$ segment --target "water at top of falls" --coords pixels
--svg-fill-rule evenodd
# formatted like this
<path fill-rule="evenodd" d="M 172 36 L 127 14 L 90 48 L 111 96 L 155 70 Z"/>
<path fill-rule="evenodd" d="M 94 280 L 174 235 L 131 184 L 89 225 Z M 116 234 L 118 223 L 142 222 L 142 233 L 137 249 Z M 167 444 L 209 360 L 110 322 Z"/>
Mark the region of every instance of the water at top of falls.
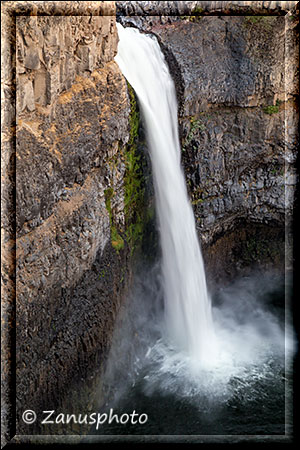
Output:
<path fill-rule="evenodd" d="M 183 171 L 181 167 L 181 154 L 178 133 L 176 92 L 169 70 L 156 38 L 141 33 L 133 28 L 124 28 L 117 23 L 119 38 L 118 53 L 115 59 L 124 75 L 135 91 L 144 117 L 153 171 L 157 212 L 162 252 L 162 267 L 163 277 L 166 333 L 172 346 L 186 353 L 194 360 L 209 366 L 217 352 L 217 347 L 212 319 L 211 302 L 207 289 L 204 265 L 196 231 L 194 215 L 188 196 Z"/>

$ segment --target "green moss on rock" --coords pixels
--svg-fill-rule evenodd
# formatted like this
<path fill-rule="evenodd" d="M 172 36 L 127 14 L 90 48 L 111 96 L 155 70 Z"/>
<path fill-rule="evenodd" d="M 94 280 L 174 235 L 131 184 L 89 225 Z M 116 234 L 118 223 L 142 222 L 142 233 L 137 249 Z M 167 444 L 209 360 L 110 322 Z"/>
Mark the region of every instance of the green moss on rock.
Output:
<path fill-rule="evenodd" d="M 105 198 L 105 202 L 106 206 L 109 216 L 111 231 L 111 244 L 113 248 L 117 251 L 118 251 L 124 248 L 124 241 L 120 234 L 119 233 L 114 223 L 114 222 L 111 205 L 111 200 L 115 193 L 112 187 L 108 188 L 104 191 Z"/>
<path fill-rule="evenodd" d="M 130 127 L 130 135 L 129 139 L 128 146 L 131 146 L 135 144 L 138 137 L 139 121 L 140 121 L 139 112 L 137 108 L 137 105 L 135 96 L 134 91 L 130 84 L 127 82 L 128 91 L 129 95 L 130 103 L 130 115 L 129 119 Z"/>
<path fill-rule="evenodd" d="M 125 152 L 125 167 L 126 169 L 124 181 L 124 203 L 126 230 L 125 232 L 127 241 L 132 253 L 134 250 L 142 241 L 144 231 L 145 217 L 145 211 L 144 198 L 145 190 L 144 185 L 142 156 L 138 149 L 139 129 L 140 117 L 133 88 L 127 82 L 131 109 L 129 122 L 130 124 L 130 137 Z"/>
<path fill-rule="evenodd" d="M 120 234 L 118 232 L 115 226 L 112 226 L 111 229 L 111 243 L 113 248 L 118 251 L 124 248 L 124 241 Z"/>

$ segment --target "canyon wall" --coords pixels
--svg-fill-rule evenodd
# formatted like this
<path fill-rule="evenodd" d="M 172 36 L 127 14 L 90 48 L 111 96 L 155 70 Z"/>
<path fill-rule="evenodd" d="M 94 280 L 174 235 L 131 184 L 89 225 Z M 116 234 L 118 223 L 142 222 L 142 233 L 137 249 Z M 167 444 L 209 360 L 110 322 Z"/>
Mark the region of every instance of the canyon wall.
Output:
<path fill-rule="evenodd" d="M 165 2 L 155 8 L 146 2 L 117 2 L 119 20 L 126 25 L 134 25 L 157 36 L 167 61 L 176 86 L 179 109 L 179 122 L 183 164 L 190 196 L 194 209 L 199 237 L 201 241 L 208 271 L 215 281 L 227 273 L 232 276 L 241 273 L 241 267 L 265 261 L 265 269 L 276 265 L 284 272 L 285 256 L 285 234 L 289 241 L 293 208 L 293 195 L 296 183 L 295 163 L 297 154 L 298 134 L 298 110 L 297 105 L 298 87 L 298 9 L 288 12 L 288 8 L 295 8 L 297 2 L 255 2 L 173 2 Z M 261 15 L 235 15 L 237 11 L 242 12 Z M 291 259 L 287 259 L 287 266 L 291 267 Z M 244 263 L 242 255 L 246 255 Z"/>
<path fill-rule="evenodd" d="M 17 433 L 22 434 L 41 432 L 34 426 L 25 425 L 20 418 L 24 409 L 36 410 L 66 408 L 75 413 L 76 405 L 95 405 L 97 392 L 91 394 L 101 378 L 118 308 L 131 283 L 134 251 L 144 235 L 151 237 L 144 247 L 145 253 L 156 253 L 156 236 L 149 165 L 143 156 L 144 144 L 138 143 L 139 118 L 134 96 L 113 60 L 117 49 L 116 12 L 121 22 L 139 27 L 157 36 L 169 65 L 177 89 L 182 160 L 209 276 L 215 282 L 242 273 L 242 269 L 260 261 L 265 268 L 276 266 L 284 270 L 285 240 L 289 241 L 293 194 L 296 178 L 294 166 L 297 144 L 298 46 L 297 11 L 287 12 L 298 2 L 116 2 L 89 2 L 25 2 L 3 2 L 2 35 L 2 232 L 3 326 L 2 333 L 4 432 L 9 440 L 8 428 L 14 429 L 10 412 L 17 406 Z M 152 202 L 146 221 L 143 208 Z"/>
<path fill-rule="evenodd" d="M 37 433 L 37 425 L 27 426 L 21 420 L 22 410 L 33 409 L 38 415 L 42 410 L 55 409 L 63 404 L 73 410 L 79 397 L 91 406 L 93 401 L 79 390 L 92 384 L 94 374 L 101 374 L 109 346 L 116 314 L 131 279 L 132 255 L 137 235 L 133 233 L 136 220 L 133 216 L 131 196 L 132 183 L 137 181 L 136 168 L 128 165 L 134 160 L 136 132 L 132 128 L 137 120 L 134 97 L 130 99 L 126 82 L 114 60 L 118 43 L 114 2 L 6 2 L 3 9 L 7 20 L 7 30 L 12 36 L 4 36 L 3 53 L 7 56 L 15 44 L 15 59 L 16 79 L 6 80 L 4 115 L 7 121 L 4 125 L 3 182 L 3 277 L 5 286 L 15 283 L 16 293 L 15 315 L 16 333 L 16 388 L 17 434 Z M 12 141 L 10 133 L 13 126 L 13 106 L 9 101 L 13 96 L 14 80 L 16 89 L 16 133 Z M 7 289 L 7 303 L 11 302 L 11 309 L 6 311 L 7 321 L 13 320 L 13 290 Z M 4 58 L 4 73 L 8 76 L 14 68 L 12 59 Z M 16 256 L 14 281 L 13 267 L 14 231 Z M 8 348 L 4 348 L 6 356 L 13 357 Z M 5 363 L 4 370 L 6 377 L 10 367 Z M 16 206 L 14 217 L 14 181 Z"/>

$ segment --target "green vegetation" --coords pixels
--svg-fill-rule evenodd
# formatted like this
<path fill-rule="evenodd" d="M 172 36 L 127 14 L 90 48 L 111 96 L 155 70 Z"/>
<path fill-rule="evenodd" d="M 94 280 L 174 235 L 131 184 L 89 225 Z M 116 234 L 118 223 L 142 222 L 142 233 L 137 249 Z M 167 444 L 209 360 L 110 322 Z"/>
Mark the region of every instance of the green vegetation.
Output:
<path fill-rule="evenodd" d="M 124 266 L 121 271 L 121 274 L 120 283 L 123 283 L 124 282 L 126 269 Z"/>
<path fill-rule="evenodd" d="M 200 15 L 204 12 L 203 8 L 199 7 L 200 6 L 195 6 L 192 11 L 193 14 L 196 15 Z"/>
<path fill-rule="evenodd" d="M 184 16 L 180 16 L 180 19 L 189 21 L 190 22 L 197 22 L 201 20 L 202 19 L 204 10 L 200 7 L 198 6 L 196 6 L 192 9 L 191 14 L 192 15 Z"/>
<path fill-rule="evenodd" d="M 186 20 L 190 22 L 199 22 L 202 18 L 202 16 L 196 15 L 192 15 L 188 16 L 181 16 L 179 17 L 183 20 Z"/>
<path fill-rule="evenodd" d="M 274 23 L 275 17 L 273 16 L 246 16 L 244 22 L 245 26 L 255 26 L 253 27 L 259 26 L 264 29 L 268 31 L 270 31 L 271 30 Z"/>
<path fill-rule="evenodd" d="M 134 92 L 129 83 L 127 83 L 130 100 L 131 111 L 130 114 L 130 137 L 125 152 L 125 167 L 126 169 L 124 181 L 124 202 L 126 229 L 126 238 L 132 254 L 138 244 L 141 243 L 143 235 L 145 218 L 144 203 L 144 183 L 142 167 L 141 155 L 138 150 L 137 145 L 138 141 L 139 117 L 139 112 L 137 108 L 136 100 Z"/>
<path fill-rule="evenodd" d="M 106 207 L 108 211 L 110 216 L 111 216 L 111 200 L 114 195 L 114 190 L 111 188 L 107 188 L 104 192 L 105 197 L 105 201 Z"/>
<path fill-rule="evenodd" d="M 107 272 L 106 268 L 103 268 L 100 272 L 99 277 L 100 279 L 105 277 L 105 276 Z"/>
<path fill-rule="evenodd" d="M 270 169 L 270 171 L 271 175 L 276 176 L 276 175 L 283 176 L 284 176 L 284 167 L 277 162 L 276 161 Z"/>
<path fill-rule="evenodd" d="M 195 136 L 198 131 L 204 131 L 206 127 L 204 123 L 199 119 L 197 119 L 193 116 L 190 120 L 191 126 L 190 131 L 184 142 L 182 147 L 182 151 L 185 151 L 186 149 L 191 143 Z M 192 147 L 196 149 L 196 147 L 194 146 Z"/>
<path fill-rule="evenodd" d="M 113 248 L 117 251 L 118 251 L 124 248 L 124 241 L 122 237 L 120 236 L 114 223 L 111 205 L 111 200 L 114 194 L 114 190 L 111 188 L 109 188 L 104 191 L 105 197 L 105 202 L 107 210 L 109 214 L 110 225 L 111 229 L 111 243 Z"/>
<path fill-rule="evenodd" d="M 196 199 L 191 202 L 193 206 L 194 205 L 200 204 L 204 202 L 204 199 L 203 198 L 200 198 Z"/>
<path fill-rule="evenodd" d="M 279 100 L 277 100 L 275 105 L 271 105 L 263 106 L 263 109 L 264 113 L 271 115 L 279 112 L 279 107 L 281 103 Z"/>
<path fill-rule="evenodd" d="M 111 228 L 111 241 L 113 248 L 114 248 L 118 251 L 124 248 L 124 241 L 122 237 L 118 234 L 117 230 L 113 225 Z"/>
<path fill-rule="evenodd" d="M 275 113 L 278 113 L 279 111 L 279 107 L 276 105 L 270 105 L 263 107 L 264 114 L 265 113 L 271 115 Z"/>
<path fill-rule="evenodd" d="M 139 121 L 140 120 L 135 97 L 134 91 L 130 84 L 127 82 L 128 91 L 130 99 L 130 105 L 131 109 L 130 116 L 130 136 L 128 144 L 130 146 L 134 145 L 135 142 L 138 137 Z"/>
<path fill-rule="evenodd" d="M 143 155 L 138 147 L 139 137 L 139 128 L 140 118 L 134 91 L 128 82 L 127 84 L 130 102 L 130 108 L 129 125 L 130 129 L 129 136 L 129 140 L 125 148 L 120 146 L 118 154 L 112 157 L 108 162 L 112 171 L 117 170 L 118 162 L 121 154 L 125 165 L 124 186 L 124 202 L 125 230 L 119 230 L 116 225 L 112 208 L 112 200 L 115 194 L 113 187 L 110 187 L 105 190 L 105 203 L 109 215 L 111 232 L 111 243 L 114 249 L 118 252 L 124 248 L 126 241 L 132 255 L 137 246 L 142 242 L 145 226 L 147 222 L 149 213 L 145 207 L 145 182 L 143 174 Z"/>

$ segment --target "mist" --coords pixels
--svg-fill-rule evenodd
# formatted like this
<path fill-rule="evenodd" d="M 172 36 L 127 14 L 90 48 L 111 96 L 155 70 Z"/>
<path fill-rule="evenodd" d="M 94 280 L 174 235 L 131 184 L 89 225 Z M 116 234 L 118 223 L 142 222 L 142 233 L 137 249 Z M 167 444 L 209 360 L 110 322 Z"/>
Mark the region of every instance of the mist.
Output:
<path fill-rule="evenodd" d="M 156 263 L 153 267 L 140 267 L 135 277 L 135 285 L 131 295 L 124 304 L 120 312 L 107 365 L 104 381 L 104 391 L 106 406 L 116 405 L 134 389 L 137 384 L 144 395 L 150 397 L 159 391 L 159 395 L 175 395 L 179 398 L 187 399 L 192 404 L 198 406 L 201 410 L 229 402 L 246 389 L 248 396 L 262 395 L 259 387 L 262 381 L 271 385 L 285 380 L 285 361 L 290 361 L 295 349 L 291 328 L 285 321 L 284 285 L 283 280 L 271 274 L 254 274 L 250 277 L 237 279 L 225 287 L 216 291 L 212 297 L 214 326 L 218 344 L 219 352 L 210 367 L 203 367 L 200 362 L 172 345 L 165 330 L 163 292 L 160 264 Z"/>

